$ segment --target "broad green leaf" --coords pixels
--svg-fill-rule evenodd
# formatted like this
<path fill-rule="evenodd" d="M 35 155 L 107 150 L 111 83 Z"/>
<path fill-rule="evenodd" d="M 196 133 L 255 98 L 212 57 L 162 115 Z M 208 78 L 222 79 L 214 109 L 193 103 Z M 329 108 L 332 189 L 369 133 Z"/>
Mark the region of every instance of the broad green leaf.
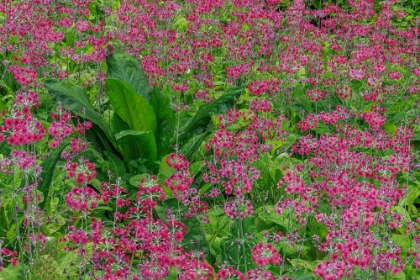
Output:
<path fill-rule="evenodd" d="M 168 90 L 164 91 L 160 91 L 155 88 L 151 93 L 150 104 L 152 105 L 154 112 L 156 116 L 157 125 L 157 129 L 155 135 L 157 140 L 158 146 L 158 157 L 160 158 L 169 152 L 171 140 L 175 132 L 176 124 L 176 119 L 174 111 L 171 105 L 171 97 L 170 95 L 172 91 Z"/>
<path fill-rule="evenodd" d="M 222 237 L 226 237 L 229 233 L 229 228 L 232 221 L 231 220 L 224 212 L 218 214 L 213 210 L 208 210 L 207 215 L 209 222 L 205 224 L 203 222 L 202 226 L 206 234 L 207 235 L 213 238 L 218 237 L 216 236 Z M 211 244 L 213 240 L 210 239 L 209 242 Z"/>
<path fill-rule="evenodd" d="M 63 151 L 70 143 L 70 139 L 65 139 L 54 151 L 49 154 L 49 157 L 44 160 L 40 165 L 42 169 L 41 174 L 42 181 L 39 184 L 38 190 L 40 190 L 45 198 L 41 204 L 40 203 L 40 208 L 43 209 L 45 205 L 51 198 L 50 193 L 50 188 L 52 180 L 53 180 L 54 170 L 57 162 L 60 158 Z"/>
<path fill-rule="evenodd" d="M 295 214 L 291 213 L 289 215 L 289 210 L 285 209 L 282 214 L 282 215 L 277 214 L 274 209 L 274 206 L 262 206 L 255 211 L 258 215 L 259 218 L 266 222 L 271 222 L 281 226 L 282 229 L 286 229 L 290 224 L 290 226 L 297 223 L 293 219 Z"/>
<path fill-rule="evenodd" d="M 141 181 L 149 176 L 148 174 L 140 174 L 133 176 L 129 179 L 129 183 L 133 186 L 136 186 L 137 187 Z"/>
<path fill-rule="evenodd" d="M 109 163 L 109 167 L 114 176 L 118 177 L 122 177 L 126 172 L 125 165 L 124 167 L 124 162 L 117 156 L 111 152 L 109 151 L 104 151 L 104 153 Z"/>
<path fill-rule="evenodd" d="M 197 217 L 190 218 L 181 220 L 186 226 L 188 230 L 187 234 L 184 235 L 183 244 L 183 248 L 188 252 L 195 250 L 199 250 L 204 252 L 205 258 L 211 263 L 213 263 L 214 257 L 210 253 L 209 244 L 205 236 L 205 232 L 201 226 L 201 223 Z"/>
<path fill-rule="evenodd" d="M 0 237 L 6 237 L 6 232 L 7 231 L 3 230 L 9 228 L 9 222 L 7 210 L 8 206 L 5 199 L 4 200 L 3 198 L 2 203 L 4 205 L 0 206 L 0 224 L 2 225 L 2 229 L 0 229 Z"/>
<path fill-rule="evenodd" d="M 171 167 L 167 164 L 166 159 L 170 154 L 169 154 L 165 156 L 164 156 L 161 161 L 159 169 L 159 177 L 163 178 L 161 179 L 166 179 L 170 177 L 172 175 L 176 173 L 176 169 L 175 169 Z"/>
<path fill-rule="evenodd" d="M 108 79 L 109 78 L 117 79 L 125 82 L 136 92 L 141 95 L 148 100 L 150 99 L 150 95 L 152 88 L 149 83 L 142 67 L 138 61 L 134 56 L 128 54 L 121 50 L 115 49 L 113 54 L 107 57 L 106 62 L 108 67 L 107 72 Z"/>
<path fill-rule="evenodd" d="M 130 128 L 128 124 L 121 119 L 118 115 L 114 113 L 111 118 L 110 123 L 111 130 L 115 133 L 118 133 L 124 130 L 130 130 Z"/>
<path fill-rule="evenodd" d="M 213 101 L 200 106 L 197 112 L 194 117 L 190 118 L 184 126 L 179 130 L 180 134 L 178 140 L 183 141 L 195 134 L 203 133 L 211 120 L 211 116 L 224 113 L 231 107 L 235 104 L 235 102 L 245 90 L 246 86 L 241 86 L 239 87 L 235 87 L 230 89 L 225 93 L 217 99 Z"/>
<path fill-rule="evenodd" d="M 195 136 L 191 138 L 181 147 L 180 151 L 186 158 L 190 160 L 196 151 L 198 150 L 209 134 L 210 133 L 204 133 Z"/>
<path fill-rule="evenodd" d="M 395 206 L 391 209 L 394 211 L 398 214 L 402 216 L 403 216 L 403 221 L 406 222 L 410 222 L 411 220 L 409 213 L 407 211 L 404 207 L 400 206 L 396 205 L 398 206 Z"/>
<path fill-rule="evenodd" d="M 98 125 L 94 124 L 90 130 L 85 131 L 85 137 L 90 146 L 100 157 L 104 157 L 103 151 L 111 151 L 118 154 L 119 152 L 117 149 L 117 144 L 112 144 L 108 139 L 104 132 Z M 112 135 L 114 141 L 116 141 L 112 133 Z"/>
<path fill-rule="evenodd" d="M 143 131 L 125 130 L 115 135 L 116 139 L 118 143 L 121 147 L 121 151 L 124 158 L 127 162 L 131 160 L 136 160 L 140 158 L 146 159 L 151 163 L 155 161 L 157 157 L 157 150 L 155 138 L 151 131 Z"/>
<path fill-rule="evenodd" d="M 80 261 L 80 257 L 77 253 L 77 251 L 67 250 L 61 257 L 58 262 L 59 262 L 59 267 L 61 271 L 66 271 L 66 277 L 69 276 L 68 280 L 69 279 L 77 279 L 78 277 L 78 266 L 74 264 L 76 264 Z"/>
<path fill-rule="evenodd" d="M 390 278 L 386 277 L 385 279 L 400 280 L 406 280 L 408 279 L 404 271 L 402 271 L 397 274 L 395 274 L 389 273 Z"/>
<path fill-rule="evenodd" d="M 189 23 L 187 19 L 184 17 L 178 17 L 174 22 L 171 27 L 180 31 L 186 31 L 187 28 Z"/>
<path fill-rule="evenodd" d="M 69 85 L 54 79 L 47 79 L 44 83 L 45 87 L 52 96 L 56 102 L 61 102 L 62 106 L 69 109 L 73 113 L 77 115 L 90 121 L 95 124 L 100 128 L 111 143 L 115 148 L 116 143 L 111 130 L 107 124 L 91 105 L 90 101 L 83 88 L 76 86 Z"/>
<path fill-rule="evenodd" d="M 204 161 L 198 161 L 193 163 L 192 163 L 189 168 L 190 173 L 194 175 L 195 176 L 200 172 L 204 165 Z"/>
<path fill-rule="evenodd" d="M 152 107 L 144 97 L 138 94 L 125 82 L 120 80 L 107 78 L 105 81 L 108 95 L 115 112 L 123 121 L 127 123 L 132 130 L 139 131 L 151 131 L 155 133 L 157 124 L 155 114 Z"/>

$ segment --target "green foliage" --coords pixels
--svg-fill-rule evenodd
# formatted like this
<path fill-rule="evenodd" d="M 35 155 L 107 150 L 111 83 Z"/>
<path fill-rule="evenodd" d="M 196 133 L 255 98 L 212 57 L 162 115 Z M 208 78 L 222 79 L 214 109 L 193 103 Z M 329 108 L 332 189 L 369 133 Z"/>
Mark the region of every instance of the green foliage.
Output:
<path fill-rule="evenodd" d="M 92 106 L 87 95 L 86 94 L 84 89 L 80 87 L 67 84 L 63 82 L 53 79 L 48 79 L 43 83 L 56 102 L 61 104 L 64 108 L 68 108 L 71 112 L 81 117 L 90 121 L 101 129 L 102 132 L 113 146 L 115 147 L 116 145 L 115 139 L 111 130 L 105 122 L 102 117 Z M 102 138 L 102 142 L 106 141 Z"/>
<path fill-rule="evenodd" d="M 171 106 L 171 92 L 168 90 L 164 90 L 160 91 L 155 88 L 151 93 L 150 103 L 153 108 L 156 117 L 157 127 L 155 135 L 158 140 L 157 144 L 158 150 L 158 157 L 160 158 L 169 152 L 170 148 L 170 144 L 175 132 L 176 122 L 176 117 L 174 112 Z"/>
<path fill-rule="evenodd" d="M 156 128 L 156 119 L 153 108 L 145 98 L 137 93 L 126 83 L 120 80 L 107 78 L 106 83 L 107 92 L 114 110 L 117 115 L 126 123 L 127 123 L 132 130 L 139 131 L 151 131 L 155 134 Z"/>
<path fill-rule="evenodd" d="M 179 130 L 179 135 L 178 140 L 182 142 L 191 137 L 197 134 L 200 134 L 206 131 L 207 125 L 210 123 L 212 115 L 221 114 L 225 112 L 234 105 L 240 96 L 245 90 L 246 86 L 240 86 L 228 90 L 221 96 L 217 99 L 211 102 L 201 105 L 198 110 L 193 117 L 186 121 L 186 122 Z M 176 139 L 173 139 L 173 143 Z"/>
<path fill-rule="evenodd" d="M 148 160 L 148 167 L 157 159 L 157 148 L 155 138 L 151 131 L 142 131 L 128 130 L 124 130 L 115 135 L 116 138 L 119 145 L 125 161 L 136 160 L 141 158 Z"/>
<path fill-rule="evenodd" d="M 43 161 L 41 165 L 42 171 L 41 176 L 42 180 L 39 184 L 38 188 L 43 195 L 44 199 L 39 206 L 44 209 L 45 204 L 50 202 L 51 197 L 50 193 L 51 187 L 51 183 L 53 179 L 55 167 L 58 161 L 61 157 L 63 151 L 71 142 L 67 139 L 60 144 L 58 148 L 51 153 L 48 158 Z"/>
<path fill-rule="evenodd" d="M 116 79 L 126 83 L 136 92 L 141 95 L 147 100 L 150 100 L 150 95 L 153 90 L 148 81 L 143 69 L 136 58 L 118 49 L 115 49 L 113 54 L 107 57 L 106 61 L 107 65 L 107 72 L 108 78 Z"/>

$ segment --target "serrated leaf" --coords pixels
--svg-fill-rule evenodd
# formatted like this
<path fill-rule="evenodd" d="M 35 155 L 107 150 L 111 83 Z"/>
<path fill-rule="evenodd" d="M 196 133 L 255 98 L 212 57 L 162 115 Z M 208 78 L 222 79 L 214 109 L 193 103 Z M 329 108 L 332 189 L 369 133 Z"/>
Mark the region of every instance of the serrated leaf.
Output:
<path fill-rule="evenodd" d="M 15 267 L 11 264 L 10 263 L 7 267 L 3 268 L 3 269 L 0 273 L 0 280 L 19 280 L 24 279 L 22 272 L 22 268 L 20 264 L 19 264 Z"/>
<path fill-rule="evenodd" d="M 149 83 L 142 67 L 138 61 L 134 56 L 128 54 L 121 50 L 115 49 L 113 54 L 106 58 L 107 68 L 108 66 L 107 73 L 108 78 L 118 79 L 128 84 L 134 91 L 143 96 L 146 100 L 150 100 L 150 95 L 152 88 Z"/>
<path fill-rule="evenodd" d="M 156 123 L 156 118 L 152 107 L 144 97 L 138 94 L 125 82 L 120 80 L 107 78 L 105 81 L 108 94 L 115 113 L 126 123 L 127 123 L 132 130 L 141 131 L 151 131 L 155 133 L 157 124 Z"/>
<path fill-rule="evenodd" d="M 311 280 L 315 279 L 315 275 L 311 273 L 307 274 L 304 274 L 299 276 L 293 279 L 296 280 Z"/>

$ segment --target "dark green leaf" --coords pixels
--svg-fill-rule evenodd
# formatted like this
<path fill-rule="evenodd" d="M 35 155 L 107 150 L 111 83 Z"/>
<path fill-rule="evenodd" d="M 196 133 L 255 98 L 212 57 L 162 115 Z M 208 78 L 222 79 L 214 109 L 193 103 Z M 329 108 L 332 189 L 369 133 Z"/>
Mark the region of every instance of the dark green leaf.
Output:
<path fill-rule="evenodd" d="M 103 157 L 104 156 L 103 151 L 111 151 L 118 154 L 119 153 L 116 149 L 108 139 L 104 133 L 104 132 L 98 125 L 94 124 L 93 124 L 92 128 L 84 133 L 87 140 L 91 145 L 94 150 Z"/>
<path fill-rule="evenodd" d="M 124 162 L 117 156 L 111 152 L 109 151 L 104 151 L 104 153 L 109 163 L 109 167 L 114 176 L 118 177 L 122 177 L 126 172 L 125 165 L 124 167 Z"/>
<path fill-rule="evenodd" d="M 122 154 L 127 162 L 131 160 L 136 160 L 140 158 L 147 159 L 151 163 L 156 160 L 157 156 L 157 150 L 155 138 L 151 131 L 143 131 L 125 130 L 115 135 L 118 143 L 121 147 Z"/>
<path fill-rule="evenodd" d="M 155 134 L 156 128 L 156 118 L 152 107 L 144 97 L 138 94 L 125 82 L 115 79 L 105 79 L 107 91 L 112 105 L 116 114 L 125 122 L 129 125 L 132 130 L 139 131 L 151 131 Z"/>
<path fill-rule="evenodd" d="M 112 55 L 107 57 L 106 60 L 108 68 L 107 73 L 108 77 L 111 78 L 118 79 L 127 83 L 136 92 L 141 95 L 148 100 L 150 99 L 150 95 L 152 88 L 149 83 L 142 67 L 134 56 L 128 54 L 120 50 L 116 49 Z"/>
<path fill-rule="evenodd" d="M 212 264 L 214 257 L 210 253 L 209 245 L 205 236 L 204 230 L 202 229 L 200 221 L 195 217 L 187 219 L 182 219 L 182 222 L 187 226 L 188 232 L 184 236 L 183 242 L 184 242 L 183 248 L 188 252 L 195 250 L 199 250 L 204 252 L 205 258 Z"/>
<path fill-rule="evenodd" d="M 199 107 L 197 112 L 180 130 L 180 134 L 178 140 L 181 141 L 185 140 L 193 135 L 198 133 L 202 133 L 205 129 L 211 120 L 211 116 L 224 113 L 235 104 L 235 102 L 245 90 L 246 86 L 241 86 L 239 87 L 231 88 L 219 98 L 213 101 L 203 105 Z"/>
<path fill-rule="evenodd" d="M 90 121 L 98 126 L 103 132 L 114 147 L 117 146 L 111 130 L 102 118 L 91 105 L 88 97 L 86 94 L 84 89 L 79 87 L 66 84 L 54 79 L 48 79 L 43 83 L 56 102 L 60 102 L 64 108 L 68 108 L 72 112 L 77 115 Z"/>
<path fill-rule="evenodd" d="M 171 99 L 169 95 L 171 91 L 160 91 L 156 89 L 151 93 L 150 103 L 152 106 L 156 116 L 157 126 L 156 137 L 158 144 L 158 157 L 160 158 L 169 152 L 170 144 L 172 138 L 174 134 L 176 125 L 176 121 L 175 114 L 171 106 Z"/>
<path fill-rule="evenodd" d="M 124 130 L 130 130 L 130 128 L 128 124 L 121 119 L 122 118 L 118 116 L 119 115 L 114 113 L 112 116 L 110 123 L 110 126 L 112 130 L 115 134 L 120 132 Z"/>
<path fill-rule="evenodd" d="M 210 133 L 202 133 L 204 134 L 197 135 L 188 140 L 188 142 L 184 144 L 180 150 L 180 151 L 189 161 L 194 154 L 199 148 L 202 144 L 203 142 L 209 134 Z"/>
<path fill-rule="evenodd" d="M 50 193 L 50 188 L 54 173 L 54 170 L 57 162 L 60 158 L 63 151 L 70 143 L 70 139 L 65 139 L 54 151 L 50 153 L 48 158 L 44 160 L 41 164 L 42 171 L 41 174 L 42 181 L 39 184 L 38 188 L 42 193 L 44 197 L 44 201 L 40 204 L 40 208 L 43 209 L 46 202 L 50 200 L 49 191 Z"/>

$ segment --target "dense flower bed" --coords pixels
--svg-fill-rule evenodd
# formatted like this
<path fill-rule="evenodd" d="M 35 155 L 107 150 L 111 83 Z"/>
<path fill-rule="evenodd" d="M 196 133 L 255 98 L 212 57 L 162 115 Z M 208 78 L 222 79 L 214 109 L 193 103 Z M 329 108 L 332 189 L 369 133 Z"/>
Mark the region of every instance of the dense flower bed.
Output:
<path fill-rule="evenodd" d="M 0 5 L 0 279 L 417 279 L 420 275 L 420 163 L 420 98 L 419 7 L 408 1 L 367 1 L 211 0 L 159 1 L 137 0 L 4 0 Z"/>

